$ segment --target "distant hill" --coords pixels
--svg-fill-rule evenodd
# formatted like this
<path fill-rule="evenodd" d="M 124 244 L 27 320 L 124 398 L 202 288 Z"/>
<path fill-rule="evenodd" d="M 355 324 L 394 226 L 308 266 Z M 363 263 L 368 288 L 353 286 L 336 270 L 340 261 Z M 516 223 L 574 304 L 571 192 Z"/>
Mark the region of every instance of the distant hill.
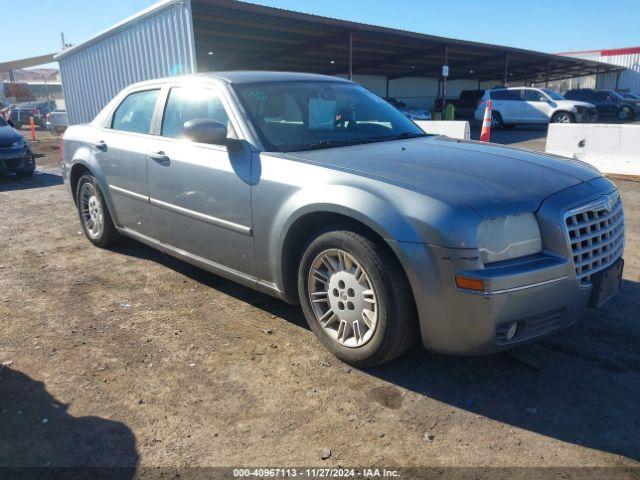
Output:
<path fill-rule="evenodd" d="M 14 80 L 19 83 L 28 82 L 42 82 L 46 80 L 48 82 L 60 82 L 60 73 L 58 69 L 50 68 L 34 68 L 30 69 L 13 70 Z M 5 81 L 9 81 L 10 77 L 8 72 L 0 72 L 0 80 Z"/>

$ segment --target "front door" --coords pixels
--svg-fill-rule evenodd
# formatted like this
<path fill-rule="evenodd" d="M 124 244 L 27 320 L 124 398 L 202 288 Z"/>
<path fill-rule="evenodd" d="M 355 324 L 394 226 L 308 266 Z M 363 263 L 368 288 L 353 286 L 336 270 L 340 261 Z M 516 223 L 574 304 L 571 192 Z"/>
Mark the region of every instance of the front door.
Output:
<path fill-rule="evenodd" d="M 250 276 L 254 273 L 254 261 L 250 196 L 251 192 L 251 152 L 247 150 L 232 154 L 225 145 L 213 145 L 194 143 L 183 137 L 183 126 L 185 122 L 198 118 L 212 119 L 226 124 L 231 136 L 234 130 L 227 113 L 221 92 L 212 87 L 183 87 L 177 86 L 168 90 L 163 116 L 157 128 L 159 133 L 151 143 L 148 158 L 148 175 L 151 207 L 155 218 L 157 239 L 172 247 Z"/>
<path fill-rule="evenodd" d="M 522 119 L 528 123 L 549 123 L 551 116 L 553 112 L 553 108 L 550 104 L 547 97 L 540 91 L 533 89 L 522 89 L 522 102 L 520 102 L 522 113 L 521 115 Z"/>

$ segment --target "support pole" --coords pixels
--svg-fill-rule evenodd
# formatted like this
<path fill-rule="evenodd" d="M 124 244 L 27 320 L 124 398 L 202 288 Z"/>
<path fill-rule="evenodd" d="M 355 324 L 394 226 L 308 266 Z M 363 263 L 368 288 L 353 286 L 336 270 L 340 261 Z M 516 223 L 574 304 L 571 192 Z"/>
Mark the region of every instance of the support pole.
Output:
<path fill-rule="evenodd" d="M 388 76 L 386 76 L 386 93 L 385 95 L 388 99 L 389 95 L 389 85 L 390 81 Z"/>
<path fill-rule="evenodd" d="M 444 117 L 444 113 L 446 105 L 446 95 L 447 77 L 443 76 L 442 98 L 442 109 L 443 119 Z M 448 46 L 445 46 L 444 53 L 444 65 L 448 65 Z"/>
<path fill-rule="evenodd" d="M 505 69 L 503 85 L 505 88 L 507 85 L 508 76 L 509 60 L 509 55 L 507 54 L 505 58 Z"/>
<path fill-rule="evenodd" d="M 549 86 L 549 85 L 550 67 L 551 63 L 549 60 L 547 63 L 547 69 L 545 81 L 545 87 L 548 88 Z"/>
<path fill-rule="evenodd" d="M 619 83 L 621 71 L 617 69 L 616 74 L 615 87 L 615 91 L 617 91 L 619 87 Z"/>
<path fill-rule="evenodd" d="M 349 31 L 348 38 L 348 79 L 351 80 L 353 79 L 353 33 Z"/>

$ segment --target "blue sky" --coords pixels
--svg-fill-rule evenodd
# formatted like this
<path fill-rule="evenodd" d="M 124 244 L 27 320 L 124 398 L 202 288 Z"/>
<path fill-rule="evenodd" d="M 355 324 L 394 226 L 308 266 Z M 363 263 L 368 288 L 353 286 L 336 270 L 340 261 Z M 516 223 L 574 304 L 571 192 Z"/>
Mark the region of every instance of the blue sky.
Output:
<path fill-rule="evenodd" d="M 256 3 L 379 25 L 456 38 L 518 47 L 548 52 L 617 48 L 640 45 L 640 2 L 636 0 L 617 0 L 609 4 L 600 0 L 537 0 L 533 2 L 521 0 L 386 0 L 263 0 Z M 11 0 L 0 0 L 3 13 L 2 32 L 3 44 L 0 50 L 0 62 L 58 51 L 60 47 L 60 32 L 64 31 L 68 42 L 79 43 L 100 31 L 152 4 L 154 0 L 24 0 L 20 2 L 20 16 L 13 22 L 6 6 Z M 29 38 L 27 31 L 34 33 Z"/>

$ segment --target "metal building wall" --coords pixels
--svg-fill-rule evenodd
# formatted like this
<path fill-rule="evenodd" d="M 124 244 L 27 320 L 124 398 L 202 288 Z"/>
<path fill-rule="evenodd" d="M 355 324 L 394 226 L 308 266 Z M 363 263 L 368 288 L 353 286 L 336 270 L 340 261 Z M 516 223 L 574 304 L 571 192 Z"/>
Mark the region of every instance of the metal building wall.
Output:
<path fill-rule="evenodd" d="M 56 58 L 60 65 L 63 88 L 70 124 L 86 123 L 92 120 L 111 98 L 128 85 L 139 81 L 179 74 L 195 73 L 196 69 L 194 39 L 190 0 L 168 0 L 122 22 L 114 28 L 78 46 L 62 53 Z"/>
<path fill-rule="evenodd" d="M 617 84 L 617 89 L 634 93 L 640 93 L 640 48 L 628 48 L 630 49 L 610 50 L 569 53 L 563 55 L 590 60 L 613 64 L 624 67 L 626 70 L 620 72 Z M 615 89 L 617 73 L 610 73 L 608 74 L 599 74 L 597 80 L 594 76 L 588 77 L 578 77 L 569 82 L 569 88 L 584 88 Z"/>

